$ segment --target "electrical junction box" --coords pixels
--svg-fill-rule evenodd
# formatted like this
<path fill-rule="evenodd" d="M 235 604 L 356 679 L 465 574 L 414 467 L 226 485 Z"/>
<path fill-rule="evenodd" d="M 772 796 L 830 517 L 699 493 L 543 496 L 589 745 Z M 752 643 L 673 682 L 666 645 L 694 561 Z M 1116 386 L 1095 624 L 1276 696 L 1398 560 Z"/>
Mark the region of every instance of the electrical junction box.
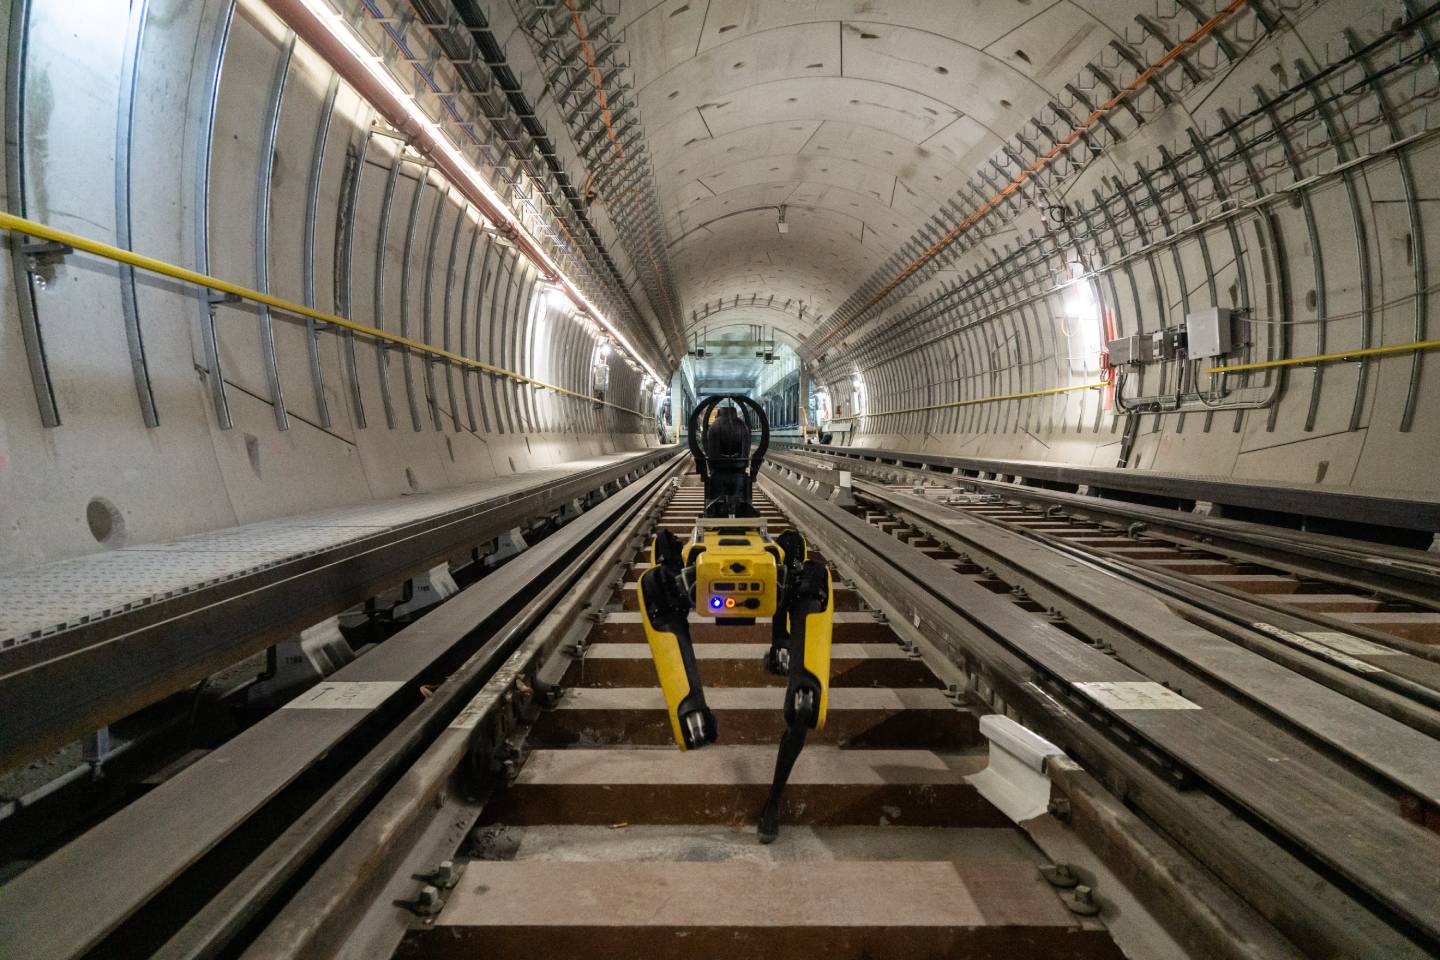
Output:
<path fill-rule="evenodd" d="M 1176 329 L 1158 331 L 1152 335 L 1154 358 L 1158 360 L 1176 360 L 1185 346 L 1185 334 L 1183 330 Z"/>
<path fill-rule="evenodd" d="M 1107 346 L 1111 367 L 1131 364 L 1140 364 L 1148 362 L 1154 359 L 1152 338 L 1148 335 L 1134 335 L 1107 342 Z"/>
<path fill-rule="evenodd" d="M 1225 308 L 1211 307 L 1186 314 L 1186 334 L 1188 355 L 1192 358 L 1206 358 L 1217 357 L 1230 353 L 1232 342 L 1233 311 Z"/>

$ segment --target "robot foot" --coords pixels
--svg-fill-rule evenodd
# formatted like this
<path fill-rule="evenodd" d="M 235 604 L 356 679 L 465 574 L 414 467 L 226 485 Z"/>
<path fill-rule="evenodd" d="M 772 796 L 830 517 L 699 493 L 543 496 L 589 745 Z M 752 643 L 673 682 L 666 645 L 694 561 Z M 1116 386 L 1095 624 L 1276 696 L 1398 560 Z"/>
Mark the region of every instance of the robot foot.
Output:
<path fill-rule="evenodd" d="M 704 707 L 699 707 L 681 715 L 681 723 L 688 749 L 698 749 L 714 742 L 718 736 L 717 727 L 713 713 Z"/>
<path fill-rule="evenodd" d="M 779 830 L 779 814 L 778 807 L 767 804 L 761 812 L 757 833 L 761 844 L 770 844 L 778 838 Z"/>
<path fill-rule="evenodd" d="M 788 650 L 782 647 L 772 647 L 767 653 L 764 660 L 764 665 L 767 673 L 777 676 L 788 676 L 790 668 L 790 655 Z"/>

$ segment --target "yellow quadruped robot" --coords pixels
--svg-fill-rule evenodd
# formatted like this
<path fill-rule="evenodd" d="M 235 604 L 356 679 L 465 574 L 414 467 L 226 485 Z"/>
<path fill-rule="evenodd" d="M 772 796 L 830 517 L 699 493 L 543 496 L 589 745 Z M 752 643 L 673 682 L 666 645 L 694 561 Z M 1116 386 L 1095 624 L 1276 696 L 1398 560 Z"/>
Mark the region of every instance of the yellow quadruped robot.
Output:
<path fill-rule="evenodd" d="M 689 446 L 705 488 L 705 507 L 688 544 L 662 530 L 651 545 L 651 567 L 639 580 L 639 606 L 677 744 L 684 750 L 699 748 L 718 739 L 716 719 L 706 704 L 689 629 L 690 614 L 710 618 L 719 626 L 754 624 L 757 617 L 772 617 L 772 640 L 763 660 L 768 673 L 789 678 L 783 708 L 786 729 L 781 739 L 771 790 L 759 819 L 759 839 L 766 844 L 777 838 L 782 791 L 810 730 L 823 728 L 827 708 L 834 600 L 828 568 L 809 557 L 803 536 L 789 529 L 773 538 L 752 504 L 752 488 L 770 441 L 769 423 L 760 405 L 744 395 L 717 395 L 704 398 L 689 417 Z M 751 434 L 758 425 L 759 446 L 751 456 Z"/>

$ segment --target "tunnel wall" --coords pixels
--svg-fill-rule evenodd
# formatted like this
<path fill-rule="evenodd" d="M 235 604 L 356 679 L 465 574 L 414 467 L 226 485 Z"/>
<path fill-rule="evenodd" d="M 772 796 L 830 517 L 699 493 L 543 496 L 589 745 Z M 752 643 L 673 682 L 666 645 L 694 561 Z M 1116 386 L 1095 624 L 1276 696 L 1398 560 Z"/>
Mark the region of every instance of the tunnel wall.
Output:
<path fill-rule="evenodd" d="M 1440 356 L 1405 353 L 1356 361 L 1231 375 L 1226 394 L 1171 402 L 1178 385 L 1214 387 L 1206 362 L 1153 362 L 1125 377 L 1124 398 L 1153 397 L 1164 409 L 1130 415 L 1119 409 L 1115 384 L 1017 400 L 985 399 L 1102 382 L 1104 340 L 1182 325 L 1186 312 L 1210 306 L 1237 308 L 1239 349 L 1228 362 L 1262 361 L 1434 338 L 1440 247 L 1433 232 L 1440 217 L 1440 144 L 1426 136 L 1395 151 L 1390 147 L 1436 126 L 1436 64 L 1422 31 L 1395 31 L 1402 4 L 1331 1 L 1315 5 L 1263 5 L 1280 18 L 1232 60 L 1212 47 L 1192 54 L 1205 81 L 1188 84 L 1179 68 L 1168 74 L 1174 102 L 1166 105 L 1152 89 L 1112 115 L 1115 131 L 1098 128 L 1069 151 L 1097 150 L 1052 177 L 1036 178 L 956 244 L 956 255 L 937 275 L 887 301 L 821 363 L 821 380 L 852 416 L 851 379 L 860 374 L 866 395 L 850 442 L 879 447 L 1083 463 L 1355 487 L 1440 492 Z M 1001 184 L 1048 141 L 1033 125 L 996 160 L 991 178 Z M 1077 324 L 1076 299 L 1092 301 L 1099 324 Z M 1052 112 L 1044 124 L 1057 136 L 1068 129 Z M 1126 68 L 1111 56 L 1102 67 L 1118 77 Z M 968 210 L 985 194 L 961 195 Z"/>
<path fill-rule="evenodd" d="M 548 297 L 525 262 L 486 229 L 457 192 L 376 120 L 368 107 L 257 0 L 137 0 L 132 4 L 58 0 L 14 0 L 1 24 L 7 53 L 6 209 L 10 212 L 418 339 L 589 395 L 598 329 Z M 653 424 L 616 409 L 424 359 L 243 303 L 211 303 L 205 292 L 82 254 L 30 258 L 13 243 L 0 335 L 0 570 L 331 506 L 433 489 L 656 442 Z M 612 353 L 607 400 L 649 414 L 654 404 L 637 369 Z M 39 348 L 26 344 L 22 297 L 31 303 Z M 98 544 L 86 514 L 111 534 Z M 50 396 L 58 426 L 43 419 Z M 31 376 L 38 352 L 44 375 Z"/>

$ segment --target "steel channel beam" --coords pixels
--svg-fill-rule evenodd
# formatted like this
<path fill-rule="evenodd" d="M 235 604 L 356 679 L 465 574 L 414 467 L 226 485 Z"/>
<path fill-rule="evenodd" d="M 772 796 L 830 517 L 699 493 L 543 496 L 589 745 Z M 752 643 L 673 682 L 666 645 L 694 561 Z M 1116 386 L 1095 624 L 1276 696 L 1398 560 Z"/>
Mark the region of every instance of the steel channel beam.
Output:
<path fill-rule="evenodd" d="M 385 330 L 385 286 L 389 228 L 395 196 L 395 190 L 403 157 L 404 145 L 399 143 L 392 145 L 395 151 L 382 196 L 380 218 L 377 230 L 376 255 L 373 281 L 374 325 L 377 329 Z M 387 429 L 396 430 L 396 417 L 390 384 L 389 367 L 389 345 L 387 341 L 377 340 L 375 346 L 378 373 Z"/>
<path fill-rule="evenodd" d="M 1429 290 L 1427 285 L 1424 225 L 1412 166 L 1407 152 L 1401 151 L 1394 155 L 1402 187 L 1409 226 L 1409 244 L 1414 296 L 1413 301 L 1414 337 L 1417 342 L 1427 339 Z M 1366 47 L 1351 28 L 1345 28 L 1344 35 L 1364 74 L 1380 114 L 1386 124 L 1393 143 L 1403 139 L 1404 133 L 1385 88 L 1383 78 L 1377 75 Z M 1415 351 L 1411 357 L 1408 386 L 1399 428 L 1402 433 L 1411 431 L 1418 403 L 1424 351 Z M 1427 27 L 1421 29 L 1428 49 L 1433 50 L 1433 43 Z"/>
<path fill-rule="evenodd" d="M 357 604 L 459 553 L 499 536 L 524 521 L 547 514 L 575 498 L 634 471 L 649 468 L 674 452 L 663 447 L 606 467 L 508 497 L 500 503 L 486 502 L 98 621 L 0 652 L 0 713 L 9 718 L 0 731 L 0 771 L 14 767 L 200 681 L 221 668 Z"/>
<path fill-rule="evenodd" d="M 1328 292 L 1318 220 L 1315 214 L 1310 190 L 1298 193 L 1311 253 L 1315 300 L 1315 353 L 1325 353 L 1328 328 Z M 1291 135 L 1281 119 L 1275 104 L 1257 83 L 1253 92 L 1269 120 L 1274 136 L 1281 146 L 1296 183 L 1304 179 L 1305 172 Z M 1324 369 L 1322 364 L 1313 366 L 1307 412 L 1304 427 L 1307 432 L 1313 430 L 1317 416 Z"/>
<path fill-rule="evenodd" d="M 458 318 L 457 340 L 458 348 L 462 352 L 467 348 L 472 282 L 478 245 L 483 233 L 481 226 L 483 221 L 477 217 L 471 233 L 461 289 Z M 470 386 L 471 368 L 463 366 L 460 372 L 460 388 L 465 400 L 466 416 L 469 430 L 472 434 L 478 431 L 474 400 Z M 452 291 L 447 289 L 447 306 Z M 485 242 L 488 249 L 489 239 L 487 235 Z M 459 429 L 458 416 L 455 426 Z"/>
<path fill-rule="evenodd" d="M 453 336 L 454 324 L 452 306 L 455 283 L 457 255 L 462 243 L 462 228 L 468 219 L 469 203 L 462 201 L 457 210 L 455 223 L 450 240 L 443 297 L 442 328 L 442 348 L 451 351 L 454 343 Z M 450 426 L 452 431 L 459 432 L 461 428 L 458 400 L 456 395 L 453 364 L 446 360 L 444 371 L 450 414 Z M 478 218 L 472 225 L 478 230 Z"/>
<path fill-rule="evenodd" d="M 431 167 L 427 164 L 421 166 L 421 173 L 411 196 L 411 203 L 406 226 L 401 264 L 399 333 L 406 338 L 416 336 L 412 326 L 412 277 L 415 271 L 424 269 L 418 263 L 414 251 L 421 210 L 429 180 Z M 413 431 L 418 433 L 423 430 L 411 353 L 407 347 L 400 347 L 399 352 L 405 386 L 405 390 Z M 442 202 L 440 189 L 436 187 L 436 204 Z M 419 337 L 425 340 L 423 332 Z"/>
<path fill-rule="evenodd" d="M 421 300 L 421 338 L 423 342 L 433 344 L 437 339 L 434 335 L 433 292 L 436 255 L 441 223 L 448 207 L 452 206 L 449 201 L 450 187 L 447 183 L 437 190 L 434 209 L 432 213 L 424 264 L 421 274 L 422 291 Z M 439 396 L 434 372 L 435 358 L 427 353 L 422 360 L 423 388 L 425 399 L 436 432 L 443 430 Z M 449 335 L 447 325 L 444 329 L 444 348 L 449 350 Z M 457 217 L 463 216 L 463 209 L 458 205 L 454 205 Z M 446 370 L 450 368 L 450 362 L 445 360 Z M 447 291 L 450 283 L 448 276 L 446 282 Z"/>

